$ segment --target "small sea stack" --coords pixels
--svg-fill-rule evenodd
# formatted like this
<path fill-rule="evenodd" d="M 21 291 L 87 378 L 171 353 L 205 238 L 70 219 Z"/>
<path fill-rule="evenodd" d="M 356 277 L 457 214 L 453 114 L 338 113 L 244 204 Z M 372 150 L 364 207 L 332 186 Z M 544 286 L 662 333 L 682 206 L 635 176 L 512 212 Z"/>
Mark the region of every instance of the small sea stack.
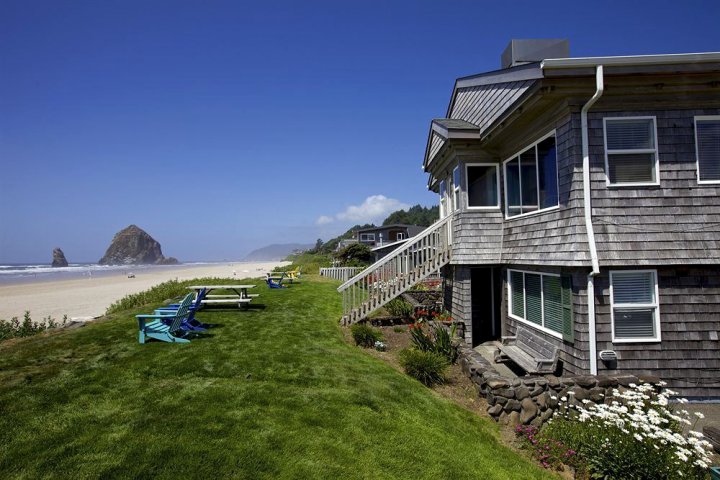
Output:
<path fill-rule="evenodd" d="M 67 267 L 68 263 L 65 256 L 63 252 L 60 248 L 54 248 L 52 254 L 53 259 L 52 260 L 51 267 Z"/>

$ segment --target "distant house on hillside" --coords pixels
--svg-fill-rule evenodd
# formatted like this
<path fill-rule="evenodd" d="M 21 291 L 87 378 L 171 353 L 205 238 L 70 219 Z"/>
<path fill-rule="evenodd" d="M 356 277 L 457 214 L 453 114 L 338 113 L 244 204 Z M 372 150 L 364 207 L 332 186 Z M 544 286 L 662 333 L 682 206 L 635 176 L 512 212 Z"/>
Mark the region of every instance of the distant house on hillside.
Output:
<path fill-rule="evenodd" d="M 720 53 L 569 58 L 568 41 L 513 41 L 502 56 L 502 69 L 457 79 L 445 118 L 431 121 L 424 162 L 429 188 L 439 194 L 441 218 L 416 243 L 392 252 L 395 261 L 367 270 L 340 288 L 345 294 L 345 322 L 356 322 L 439 267 L 444 279 L 446 308 L 465 325 L 465 341 L 472 346 L 514 335 L 520 327 L 559 349 L 562 374 L 655 374 L 668 382 L 670 388 L 688 396 L 720 396 Z M 366 278 L 385 279 L 387 287 L 368 290 Z M 356 288 L 365 288 L 366 297 L 357 296 Z"/>
<path fill-rule="evenodd" d="M 376 247 L 404 240 L 414 236 L 423 231 L 426 227 L 414 225 L 398 224 L 391 224 L 382 226 L 362 229 L 357 231 L 356 235 L 359 242 L 367 245 L 371 247 Z"/>

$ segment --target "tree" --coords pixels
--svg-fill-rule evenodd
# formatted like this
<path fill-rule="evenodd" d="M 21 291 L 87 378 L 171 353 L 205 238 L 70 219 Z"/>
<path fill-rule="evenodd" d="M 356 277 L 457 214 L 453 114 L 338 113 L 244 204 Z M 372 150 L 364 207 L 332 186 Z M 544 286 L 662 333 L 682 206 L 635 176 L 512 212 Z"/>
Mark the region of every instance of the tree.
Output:
<path fill-rule="evenodd" d="M 364 266 L 372 263 L 374 256 L 369 246 L 361 243 L 354 243 L 345 247 L 335 254 L 336 257 L 343 266 Z"/>

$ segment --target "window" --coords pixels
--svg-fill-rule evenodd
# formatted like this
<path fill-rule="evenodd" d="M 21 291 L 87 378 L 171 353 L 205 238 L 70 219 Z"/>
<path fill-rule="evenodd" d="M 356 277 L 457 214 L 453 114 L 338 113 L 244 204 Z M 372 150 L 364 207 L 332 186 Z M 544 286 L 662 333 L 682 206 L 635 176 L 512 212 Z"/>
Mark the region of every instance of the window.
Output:
<path fill-rule="evenodd" d="M 570 276 L 513 270 L 508 270 L 508 312 L 511 317 L 540 329 L 545 332 L 568 341 L 574 341 L 574 330 L 572 308 L 572 285 Z"/>
<path fill-rule="evenodd" d="M 699 116 L 695 118 L 695 131 L 696 151 L 698 167 L 698 183 L 720 183 L 720 116 Z"/>
<path fill-rule="evenodd" d="M 468 164 L 466 168 L 468 208 L 499 208 L 499 203 L 498 177 L 499 175 L 498 166 L 494 164 Z"/>
<path fill-rule="evenodd" d="M 398 232 L 396 238 L 397 240 L 401 240 L 406 238 L 406 235 L 404 233 L 400 232 Z"/>
<path fill-rule="evenodd" d="M 454 209 L 458 209 L 460 205 L 460 167 L 458 166 L 453 169 L 453 191 Z"/>
<path fill-rule="evenodd" d="M 440 214 L 441 218 L 445 217 L 448 214 L 446 198 L 447 196 L 447 192 L 445 180 L 441 180 L 439 185 L 440 205 Z"/>
<path fill-rule="evenodd" d="M 505 161 L 504 165 L 506 188 L 506 216 L 510 217 L 551 208 L 559 206 L 557 160 L 555 135 L 554 132 L 512 158 Z"/>
<path fill-rule="evenodd" d="M 606 166 L 607 185 L 630 185 L 659 184 L 658 175 L 658 161 L 655 117 L 635 117 L 631 118 L 604 118 Z"/>
<path fill-rule="evenodd" d="M 658 300 L 657 273 L 653 270 L 645 270 L 643 271 L 616 271 L 610 272 L 610 288 L 612 319 L 612 341 L 617 343 L 624 342 L 660 342 L 660 330 Z"/>
<path fill-rule="evenodd" d="M 360 241 L 375 241 L 375 234 L 373 233 L 361 233 L 360 236 Z"/>

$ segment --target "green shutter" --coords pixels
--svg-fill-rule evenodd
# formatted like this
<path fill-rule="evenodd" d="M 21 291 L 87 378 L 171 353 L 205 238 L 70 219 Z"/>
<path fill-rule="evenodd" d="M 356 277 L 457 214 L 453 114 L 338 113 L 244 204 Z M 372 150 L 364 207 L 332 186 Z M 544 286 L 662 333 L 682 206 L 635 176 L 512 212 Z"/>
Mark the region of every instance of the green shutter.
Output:
<path fill-rule="evenodd" d="M 515 271 L 511 271 L 510 275 L 511 289 L 511 308 L 512 314 L 520 318 L 524 318 L 523 273 Z"/>
<path fill-rule="evenodd" d="M 574 342 L 574 330 L 573 307 L 572 280 L 570 275 L 561 275 L 562 289 L 562 332 L 564 341 Z"/>
<path fill-rule="evenodd" d="M 537 274 L 525 273 L 525 282 L 526 320 L 538 325 L 542 325 L 542 298 L 541 275 Z"/>
<path fill-rule="evenodd" d="M 544 326 L 549 329 L 562 334 L 564 331 L 564 323 L 563 319 L 564 313 L 562 299 L 562 290 L 560 277 L 547 275 L 543 275 Z"/>

